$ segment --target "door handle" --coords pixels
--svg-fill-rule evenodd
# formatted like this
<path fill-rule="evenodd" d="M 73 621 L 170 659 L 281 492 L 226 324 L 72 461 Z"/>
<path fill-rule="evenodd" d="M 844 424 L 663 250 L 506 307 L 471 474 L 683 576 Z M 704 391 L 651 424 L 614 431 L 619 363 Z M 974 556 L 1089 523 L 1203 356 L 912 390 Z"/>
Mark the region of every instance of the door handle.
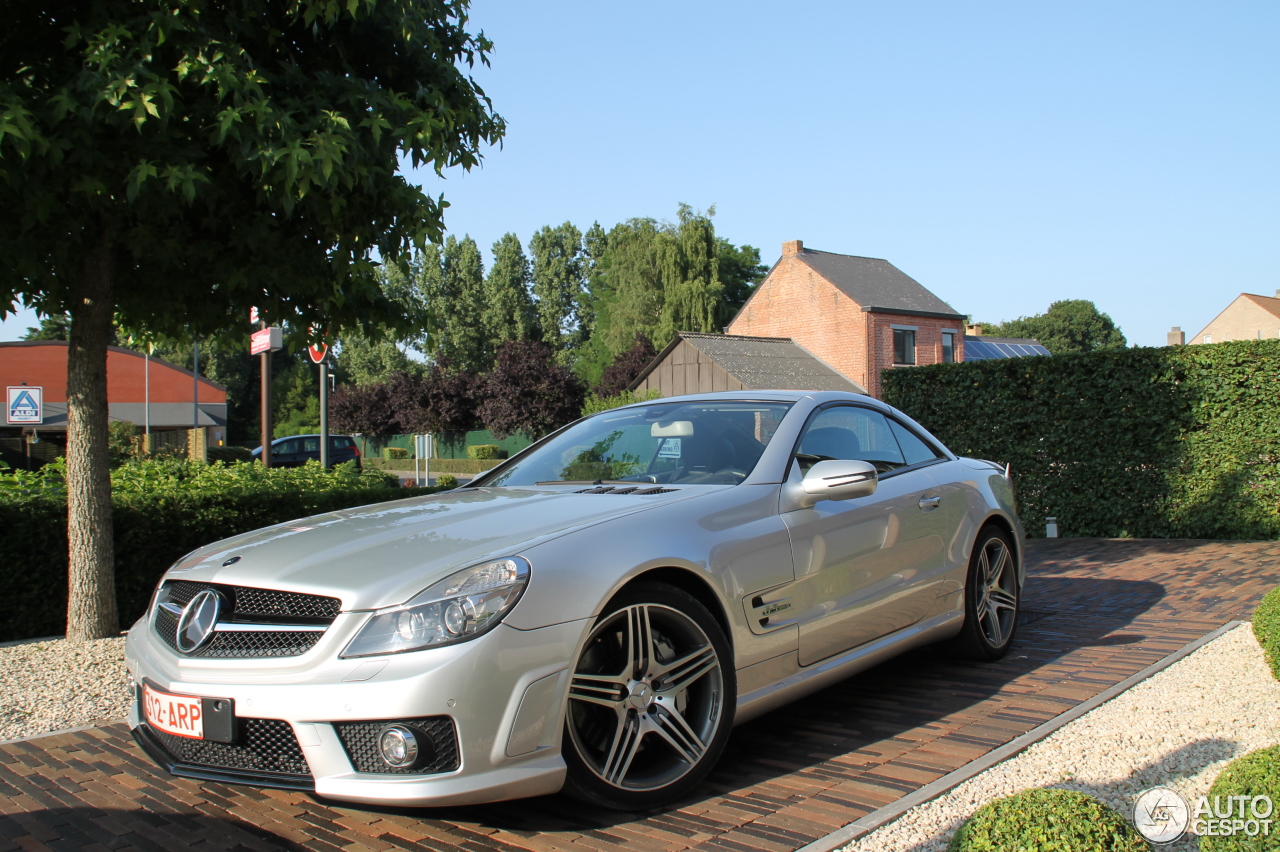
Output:
<path fill-rule="evenodd" d="M 923 511 L 928 512 L 938 508 L 940 501 L 940 497 L 936 496 L 925 496 L 919 502 L 919 508 Z"/>

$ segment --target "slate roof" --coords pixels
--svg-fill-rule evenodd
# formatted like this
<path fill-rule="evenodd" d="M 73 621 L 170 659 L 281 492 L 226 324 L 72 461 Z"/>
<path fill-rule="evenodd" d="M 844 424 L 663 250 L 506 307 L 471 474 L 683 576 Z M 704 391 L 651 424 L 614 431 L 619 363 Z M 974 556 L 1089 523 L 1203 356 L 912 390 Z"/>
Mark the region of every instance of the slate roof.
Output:
<path fill-rule="evenodd" d="M 953 308 L 886 260 L 845 255 L 804 248 L 796 255 L 799 259 L 863 308 L 940 314 L 952 317 L 962 317 Z"/>
<path fill-rule="evenodd" d="M 645 379 L 682 341 L 686 341 L 751 390 L 837 390 L 865 394 L 866 390 L 843 376 L 830 366 L 789 338 L 758 337 L 705 333 L 679 332 L 676 337 L 646 368 L 632 383 L 633 388 Z"/>
<path fill-rule="evenodd" d="M 965 335 L 964 340 L 964 358 L 966 362 L 983 360 L 1050 355 L 1050 351 L 1034 339 L 1021 339 Z"/>

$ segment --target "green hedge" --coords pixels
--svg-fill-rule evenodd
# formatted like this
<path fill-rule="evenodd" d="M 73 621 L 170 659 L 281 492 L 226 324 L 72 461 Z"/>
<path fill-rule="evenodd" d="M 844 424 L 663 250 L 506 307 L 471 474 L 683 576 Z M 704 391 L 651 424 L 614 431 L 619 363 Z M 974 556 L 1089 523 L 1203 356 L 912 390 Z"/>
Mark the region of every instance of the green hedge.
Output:
<path fill-rule="evenodd" d="M 207 462 L 248 462 L 253 460 L 252 451 L 248 448 L 237 446 L 225 445 L 221 446 L 211 446 L 207 448 Z"/>
<path fill-rule="evenodd" d="M 1269 797 L 1272 809 L 1280 811 L 1280 744 L 1245 754 L 1229 763 L 1216 778 L 1208 794 L 1211 808 L 1216 804 L 1221 806 L 1219 812 L 1227 811 L 1228 796 L 1249 796 L 1249 801 L 1244 803 L 1245 816 L 1241 817 L 1241 800 L 1230 802 L 1232 820 L 1243 818 L 1246 822 L 1253 816 L 1252 799 L 1262 796 Z M 1246 831 L 1234 836 L 1201 836 L 1200 843 L 1201 852 L 1273 852 L 1280 849 L 1280 829 L 1277 825 L 1279 812 L 1271 812 L 1269 832 L 1264 834 L 1258 829 L 1252 837 Z M 1259 804 L 1259 810 L 1266 810 L 1265 805 Z"/>
<path fill-rule="evenodd" d="M 410 454 L 410 450 L 400 447 L 387 447 L 383 449 L 383 458 L 389 460 L 405 460 L 409 458 Z"/>
<path fill-rule="evenodd" d="M 182 460 L 130 462 L 113 472 L 113 509 L 116 587 L 122 629 L 142 615 L 159 576 L 178 558 L 201 546 L 232 535 L 302 517 L 362 505 L 433 493 L 441 488 L 396 488 L 394 478 L 378 472 L 357 472 L 350 463 L 325 472 L 315 463 L 303 468 L 268 470 L 257 464 L 210 465 Z M 0 529 L 5 530 L 10 556 L 7 570 L 0 572 L 0 599 L 10 603 L 0 610 L 0 641 L 64 634 L 67 590 L 66 494 L 60 489 L 60 464 L 48 465 L 40 474 L 11 473 L 0 475 Z"/>
<path fill-rule="evenodd" d="M 1252 627 L 1256 637 L 1263 649 L 1268 663 L 1274 676 L 1280 681 L 1280 586 L 1265 595 L 1253 615 Z M 1280 798 L 1276 803 L 1280 807 Z"/>
<path fill-rule="evenodd" d="M 1266 539 L 1280 537 L 1280 339 L 947 364 L 884 372 L 884 400 L 913 416 L 957 454 L 1011 463 L 1028 534 L 1042 536 L 1045 516 L 1056 516 L 1063 534 L 1071 536 Z"/>
<path fill-rule="evenodd" d="M 467 457 L 471 460 L 496 460 L 505 457 L 506 453 L 500 450 L 499 446 L 492 444 L 480 444 L 467 447 Z"/>
<path fill-rule="evenodd" d="M 491 469 L 499 464 L 502 460 L 440 459 L 429 459 L 431 473 L 454 473 L 477 474 Z M 374 458 L 361 459 L 365 467 L 373 470 L 414 472 L 414 459 L 393 460 Z"/>
<path fill-rule="evenodd" d="M 1077 791 L 1041 788 L 1028 790 L 988 803 L 973 814 L 954 835 L 948 847 L 949 852 L 1012 852 L 1019 850 L 1042 852 L 1148 852 L 1151 848 L 1127 819 L 1097 799 Z"/>

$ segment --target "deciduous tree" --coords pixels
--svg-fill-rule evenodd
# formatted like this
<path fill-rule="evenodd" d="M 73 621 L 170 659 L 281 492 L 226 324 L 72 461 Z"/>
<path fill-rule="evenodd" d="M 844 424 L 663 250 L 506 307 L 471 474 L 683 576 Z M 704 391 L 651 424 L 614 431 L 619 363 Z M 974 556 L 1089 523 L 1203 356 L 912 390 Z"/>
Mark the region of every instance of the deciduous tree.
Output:
<path fill-rule="evenodd" d="M 294 329 L 408 324 L 378 285 L 376 257 L 395 263 L 442 233 L 442 205 L 403 178 L 400 164 L 473 167 L 482 146 L 502 137 L 503 124 L 466 68 L 487 60 L 490 42 L 467 31 L 467 0 L 241 1 L 232 7 L 209 0 L 70 0 L 6 4 L 0 44 L 0 304 L 7 311 L 19 301 L 49 316 L 69 313 L 67 472 L 70 552 L 68 638 L 80 640 L 116 635 L 107 446 L 106 353 L 115 315 L 128 327 L 179 336 L 225 334 L 243 339 L 251 305 L 273 324 L 292 319 Z"/>
<path fill-rule="evenodd" d="M 572 370 L 557 363 L 554 351 L 542 342 L 509 342 L 498 349 L 493 369 L 480 379 L 478 414 L 485 427 L 501 439 L 520 431 L 536 438 L 578 418 L 585 397 L 585 387 Z"/>
<path fill-rule="evenodd" d="M 1128 345 L 1125 337 L 1108 314 L 1100 312 L 1091 300 L 1063 300 L 1052 303 L 1044 314 L 1019 318 L 985 330 L 988 335 L 1036 339 L 1054 355 L 1075 352 L 1086 352 L 1108 349 L 1123 349 Z"/>
<path fill-rule="evenodd" d="M 557 361 L 563 364 L 571 361 L 572 351 L 583 342 L 583 305 L 585 301 L 585 271 L 581 232 L 568 221 L 557 227 L 545 226 L 535 233 L 530 243 L 533 287 L 543 341 L 557 354 Z"/>
<path fill-rule="evenodd" d="M 495 348 L 503 342 L 536 340 L 539 335 L 537 312 L 530 294 L 531 268 L 520 241 L 514 233 L 507 233 L 493 245 L 494 262 L 485 281 L 482 303 L 482 329 L 491 346 Z"/>
<path fill-rule="evenodd" d="M 635 342 L 631 349 L 619 354 L 605 370 L 600 381 L 593 389 L 593 393 L 602 397 L 613 397 L 625 391 L 657 354 L 652 344 L 642 335 L 637 335 Z"/>

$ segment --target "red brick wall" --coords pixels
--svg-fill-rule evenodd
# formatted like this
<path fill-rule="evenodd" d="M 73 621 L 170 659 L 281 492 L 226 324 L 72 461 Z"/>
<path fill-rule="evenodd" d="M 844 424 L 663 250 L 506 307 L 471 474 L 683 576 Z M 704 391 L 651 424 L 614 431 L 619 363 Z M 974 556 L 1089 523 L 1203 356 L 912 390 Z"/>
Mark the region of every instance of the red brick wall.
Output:
<path fill-rule="evenodd" d="M 784 244 L 784 255 L 753 296 L 726 329 L 727 334 L 770 337 L 789 337 L 853 381 L 869 389 L 868 381 L 865 315 L 857 304 L 797 258 L 794 250 L 786 253 L 795 243 Z"/>
<path fill-rule="evenodd" d="M 917 365 L 940 363 L 942 359 L 942 328 L 955 331 L 955 359 L 963 360 L 963 323 L 958 319 L 950 320 L 922 317 L 864 312 L 859 305 L 801 261 L 797 253 L 802 247 L 798 240 L 783 244 L 783 255 L 770 274 L 726 330 L 728 334 L 791 338 L 876 397 L 880 395 L 879 375 L 882 369 L 893 369 L 893 344 L 891 324 L 916 327 Z"/>

